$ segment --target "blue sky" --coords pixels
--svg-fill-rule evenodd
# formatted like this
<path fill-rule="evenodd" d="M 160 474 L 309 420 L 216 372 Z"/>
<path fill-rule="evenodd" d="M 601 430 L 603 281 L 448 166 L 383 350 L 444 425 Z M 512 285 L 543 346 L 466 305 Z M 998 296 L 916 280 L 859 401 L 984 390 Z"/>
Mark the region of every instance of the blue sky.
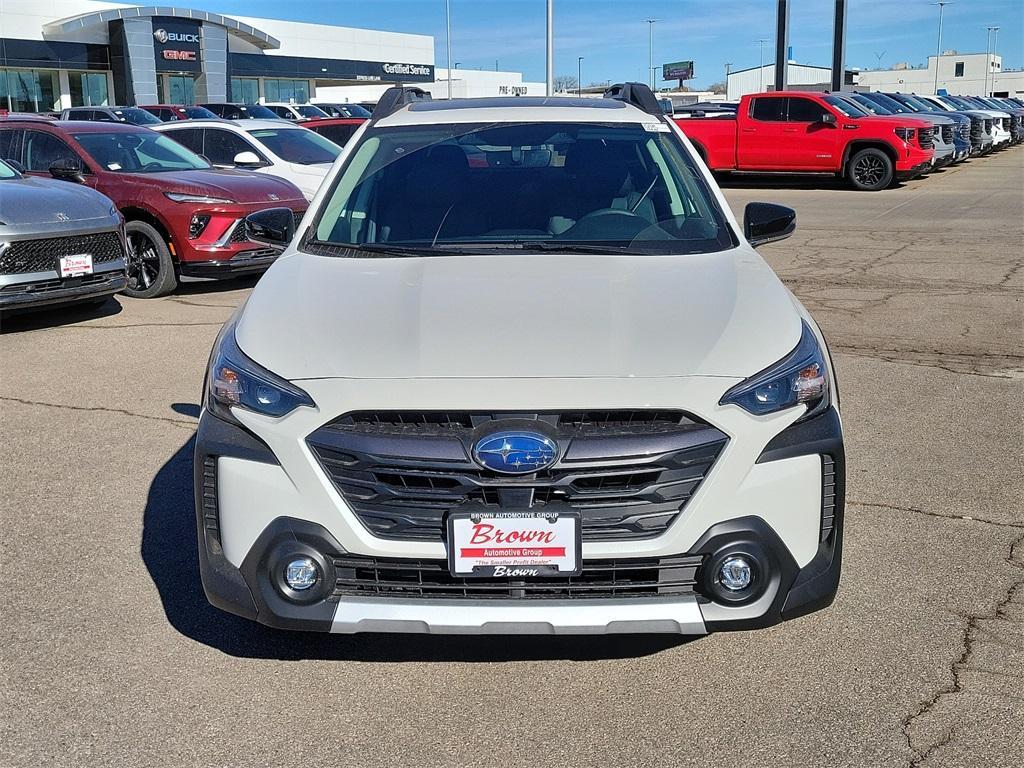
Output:
<path fill-rule="evenodd" d="M 556 74 L 576 74 L 577 56 L 583 56 L 583 82 L 646 80 L 648 37 L 646 18 L 660 19 L 655 26 L 655 63 L 694 59 L 697 86 L 723 79 L 726 61 L 737 69 L 758 65 L 758 38 L 774 39 L 774 0 L 555 0 Z M 453 59 L 464 68 L 493 69 L 497 60 L 500 68 L 524 72 L 526 80 L 544 80 L 545 0 L 451 0 Z M 437 65 L 445 63 L 444 0 L 305 0 L 288 4 L 274 0 L 175 0 L 174 5 L 201 8 L 217 12 L 434 35 Z M 865 68 L 891 65 L 903 61 L 920 65 L 935 51 L 938 9 L 927 0 L 848 0 L 847 66 Z M 988 26 L 1000 26 L 998 50 L 1006 68 L 1024 68 L 1024 2 L 1020 0 L 956 0 L 945 9 L 943 49 L 984 53 Z M 792 0 L 790 37 L 795 59 L 801 63 L 830 64 L 832 0 Z M 765 58 L 770 60 L 773 42 L 765 44 Z"/>

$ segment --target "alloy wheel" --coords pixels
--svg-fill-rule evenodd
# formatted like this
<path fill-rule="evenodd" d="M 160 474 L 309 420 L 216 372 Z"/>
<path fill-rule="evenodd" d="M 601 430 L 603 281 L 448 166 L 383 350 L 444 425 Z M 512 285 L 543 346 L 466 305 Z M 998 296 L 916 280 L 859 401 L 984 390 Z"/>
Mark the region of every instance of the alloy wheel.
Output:
<path fill-rule="evenodd" d="M 145 234 L 138 232 L 129 232 L 127 236 L 128 252 L 128 263 L 127 267 L 128 287 L 133 290 L 145 291 L 152 285 L 159 275 L 160 271 L 160 258 L 155 244 Z"/>
<path fill-rule="evenodd" d="M 877 157 L 868 155 L 859 159 L 854 169 L 854 174 L 855 178 L 859 184 L 870 187 L 876 186 L 884 178 L 885 172 L 885 168 L 883 162 Z"/>

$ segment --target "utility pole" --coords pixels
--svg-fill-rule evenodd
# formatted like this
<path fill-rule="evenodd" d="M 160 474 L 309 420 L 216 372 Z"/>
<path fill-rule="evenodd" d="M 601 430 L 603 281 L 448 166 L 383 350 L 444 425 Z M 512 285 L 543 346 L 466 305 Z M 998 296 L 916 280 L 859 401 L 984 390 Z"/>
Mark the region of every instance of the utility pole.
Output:
<path fill-rule="evenodd" d="M 451 38 L 451 27 L 450 4 L 450 0 L 445 0 L 446 16 L 446 36 L 447 58 L 447 91 L 448 99 L 452 100 L 452 61 Z"/>
<path fill-rule="evenodd" d="M 730 74 L 732 63 L 730 62 L 725 62 L 725 85 L 726 95 L 728 98 L 729 83 L 728 79 Z"/>
<path fill-rule="evenodd" d="M 1000 27 L 996 26 L 992 28 L 993 35 L 992 40 L 992 49 L 991 53 L 993 58 L 997 55 L 998 33 Z M 991 78 L 992 82 L 992 86 L 991 91 L 994 92 L 995 88 L 995 82 L 994 71 Z M 987 70 L 990 66 L 987 62 Z"/>
<path fill-rule="evenodd" d="M 654 19 L 645 19 L 649 25 L 649 86 L 653 92 L 655 88 L 654 83 L 653 46 L 653 25 L 660 20 Z"/>
<path fill-rule="evenodd" d="M 546 41 L 547 52 L 546 73 L 546 96 L 551 97 L 554 91 L 554 68 L 553 59 L 554 53 L 553 30 L 553 0 L 547 0 L 546 7 L 547 28 Z"/>
<path fill-rule="evenodd" d="M 759 55 L 759 93 L 764 91 L 763 55 L 763 47 L 767 40 L 768 39 L 759 39 L 760 52 Z"/>
<path fill-rule="evenodd" d="M 943 16 L 945 5 L 952 4 L 951 0 L 937 0 L 939 1 L 931 4 L 939 6 L 938 34 L 937 38 L 936 59 L 936 65 L 933 89 L 933 93 L 936 93 L 938 89 L 939 69 L 941 54 Z"/>
<path fill-rule="evenodd" d="M 582 96 L 582 62 L 585 58 L 582 56 L 578 56 L 578 96 Z"/>

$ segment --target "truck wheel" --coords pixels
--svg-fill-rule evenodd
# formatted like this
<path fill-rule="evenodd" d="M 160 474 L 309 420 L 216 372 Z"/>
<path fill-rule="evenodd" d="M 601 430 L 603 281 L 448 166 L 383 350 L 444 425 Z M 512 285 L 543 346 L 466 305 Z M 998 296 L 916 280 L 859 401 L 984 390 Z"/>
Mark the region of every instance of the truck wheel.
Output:
<path fill-rule="evenodd" d="M 893 163 L 886 153 L 876 148 L 865 148 L 855 153 L 849 160 L 846 173 L 848 181 L 856 189 L 863 191 L 876 191 L 884 189 L 892 183 L 894 172 Z"/>
<path fill-rule="evenodd" d="M 152 298 L 168 294 L 176 288 L 177 284 L 173 261 L 166 243 L 160 233 L 153 226 L 141 221 L 129 221 L 126 225 L 128 252 L 127 286 L 124 293 L 135 298 Z"/>

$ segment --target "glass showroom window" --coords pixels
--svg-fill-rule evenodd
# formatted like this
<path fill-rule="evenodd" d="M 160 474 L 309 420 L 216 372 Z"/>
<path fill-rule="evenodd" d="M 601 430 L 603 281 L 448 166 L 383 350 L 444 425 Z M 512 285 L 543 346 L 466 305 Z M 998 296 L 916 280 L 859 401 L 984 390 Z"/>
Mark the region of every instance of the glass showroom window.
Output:
<path fill-rule="evenodd" d="M 59 88 L 57 71 L 0 69 L 0 108 L 5 108 L 13 112 L 36 112 L 53 111 L 59 108 Z"/>
<path fill-rule="evenodd" d="M 233 102 L 246 104 L 254 104 L 259 102 L 259 82 L 257 78 L 231 78 L 231 99 Z"/>
<path fill-rule="evenodd" d="M 108 83 L 106 73 L 69 71 L 68 76 L 71 101 L 71 106 L 75 107 L 82 106 L 109 106 L 108 95 Z"/>
<path fill-rule="evenodd" d="M 291 79 L 273 79 L 269 78 L 264 80 L 264 91 L 266 102 L 283 102 L 306 103 L 309 99 L 309 84 L 307 80 Z"/>

